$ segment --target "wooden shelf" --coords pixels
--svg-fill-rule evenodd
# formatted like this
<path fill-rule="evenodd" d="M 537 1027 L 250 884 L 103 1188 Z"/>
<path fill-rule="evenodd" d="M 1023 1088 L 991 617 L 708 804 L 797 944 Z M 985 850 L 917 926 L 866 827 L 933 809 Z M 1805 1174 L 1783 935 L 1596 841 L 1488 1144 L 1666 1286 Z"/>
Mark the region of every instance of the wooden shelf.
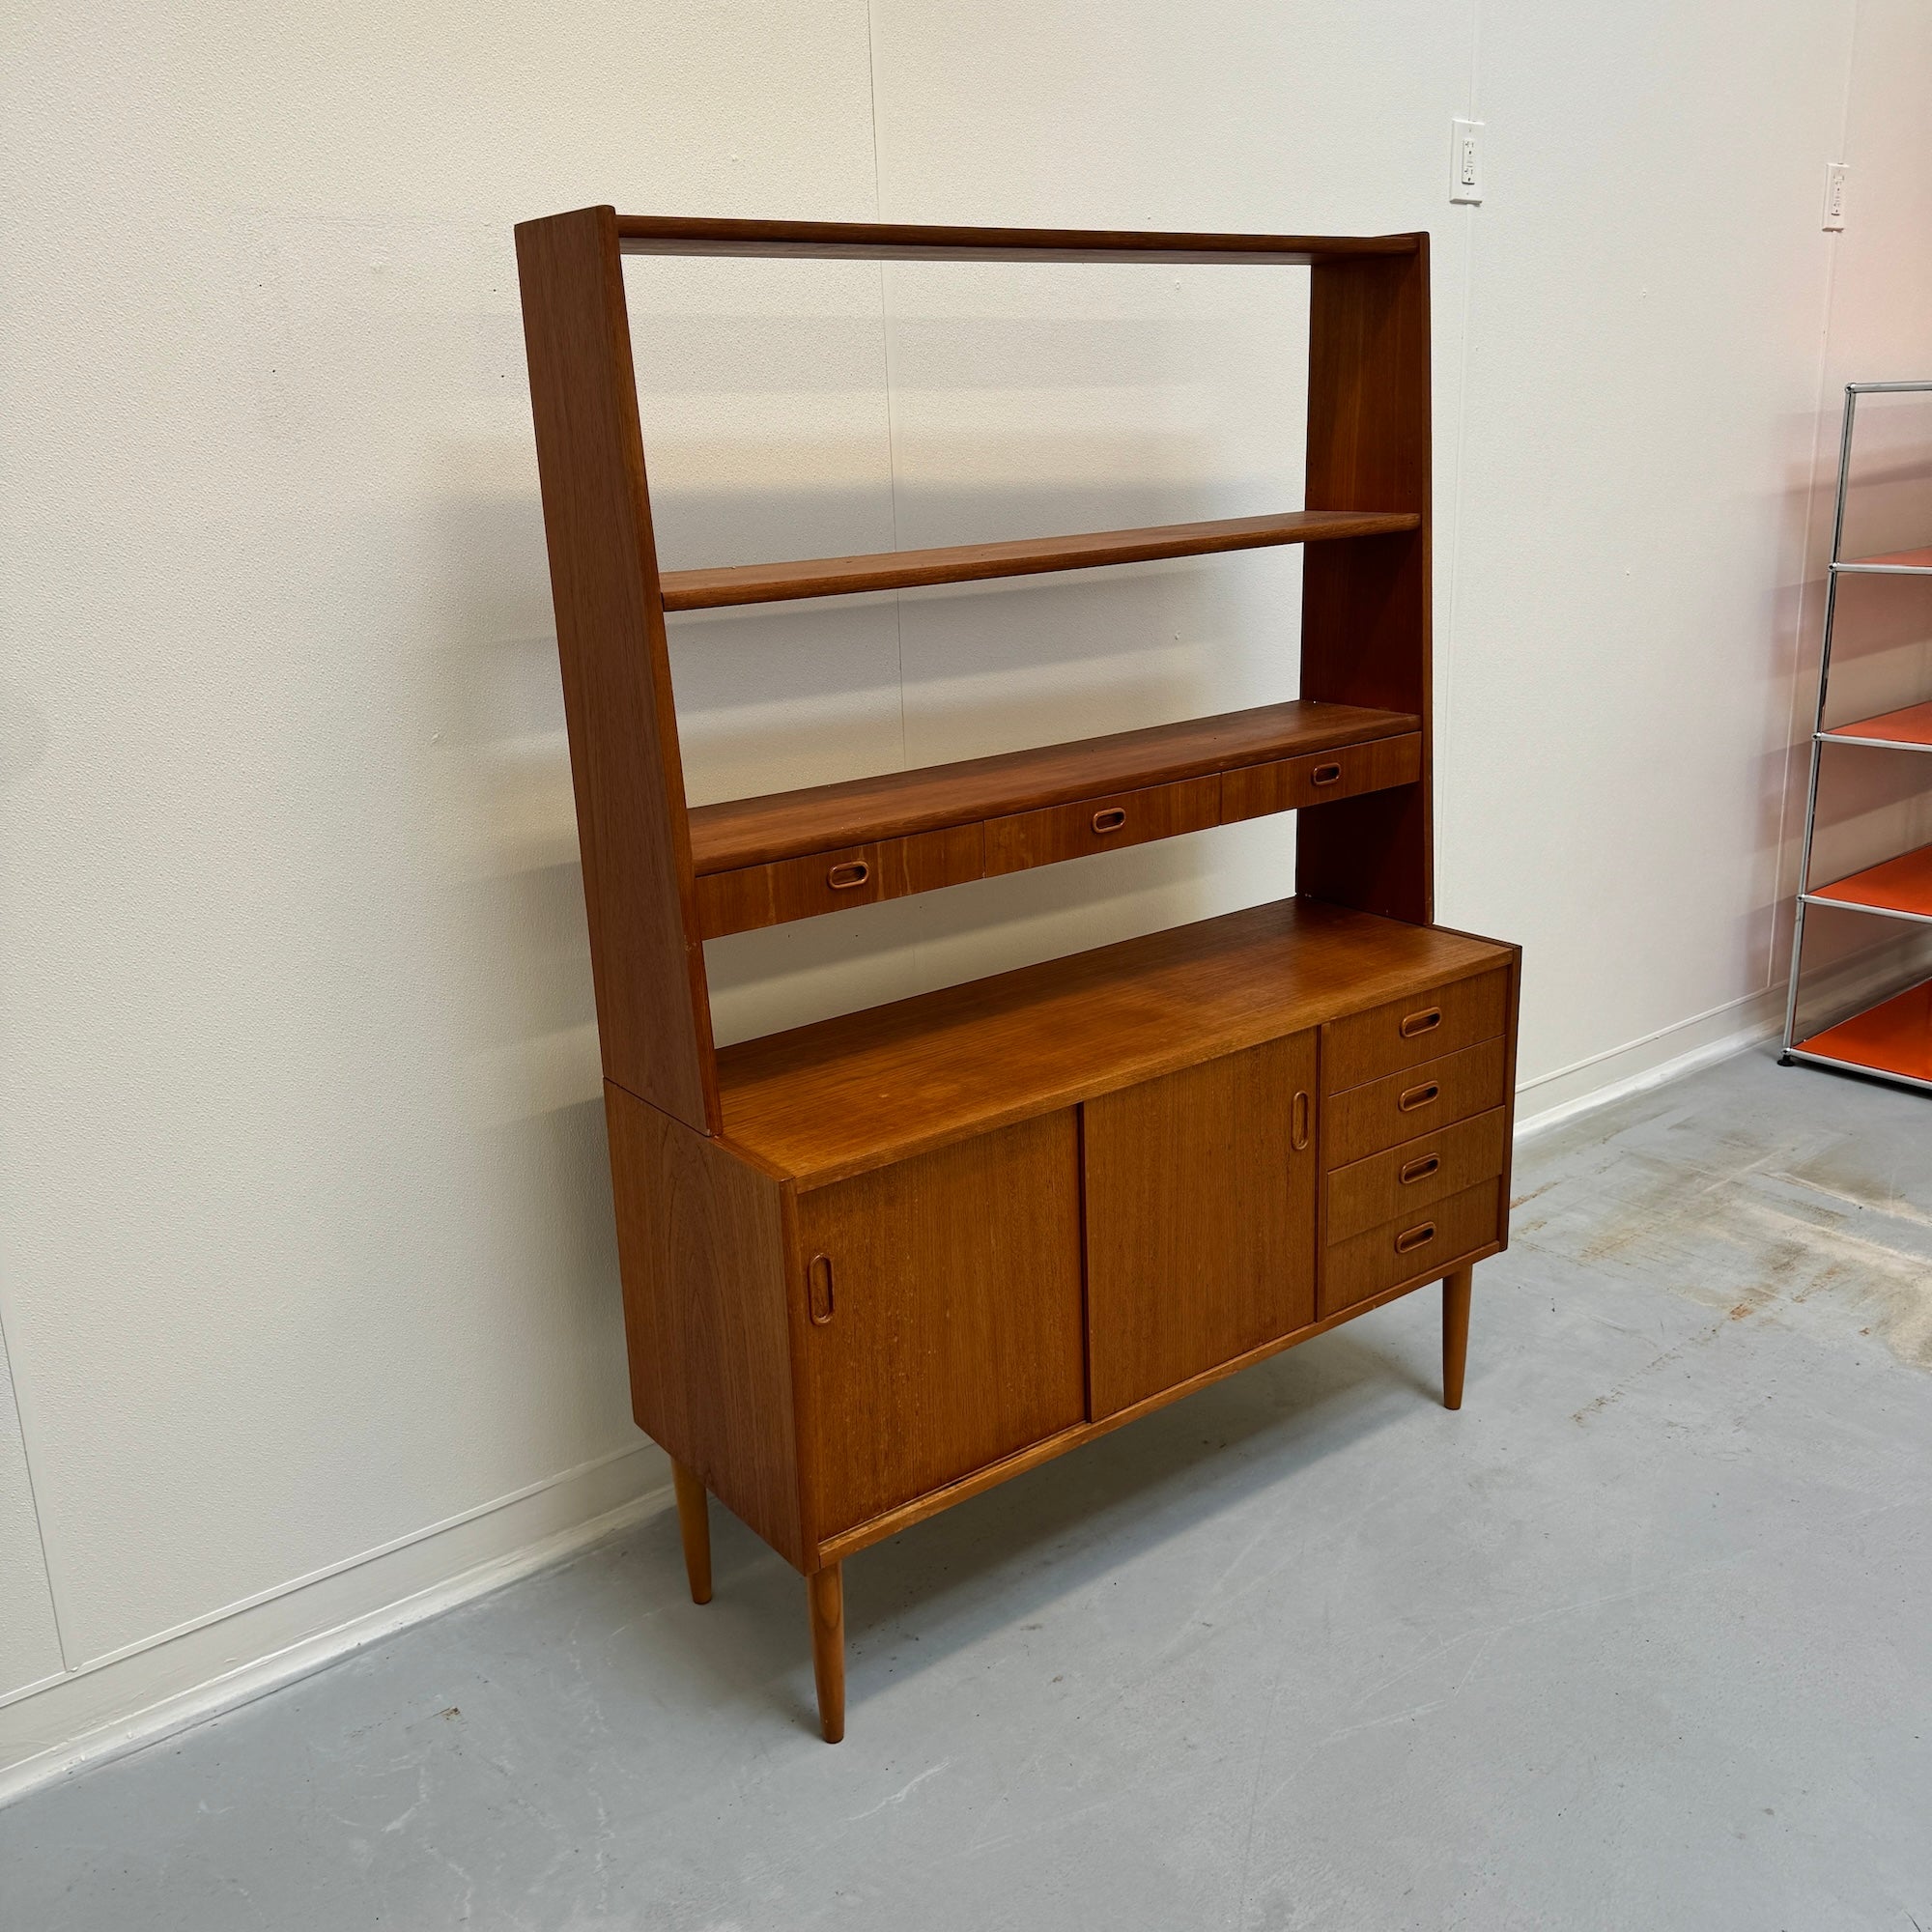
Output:
<path fill-rule="evenodd" d="M 1844 905 L 1895 917 L 1932 921 L 1932 844 L 1862 870 L 1804 895 L 1810 900 Z"/>
<path fill-rule="evenodd" d="M 1511 962 L 1511 948 L 1441 928 L 1412 925 L 1307 899 L 1269 904 L 728 1047 L 718 1058 L 724 1139 L 768 1169 L 813 1187 L 1380 1004 L 1431 983 Z"/>
<path fill-rule="evenodd" d="M 1832 727 L 1819 734 L 1828 741 L 1861 745 L 1906 749 L 1932 750 L 1932 701 Z"/>
<path fill-rule="evenodd" d="M 1792 1051 L 1806 1058 L 1860 1068 L 1932 1087 L 1932 980 L 1927 980 L 1799 1043 Z"/>
<path fill-rule="evenodd" d="M 1834 563 L 1831 567 L 1838 573 L 1897 574 L 1932 574 L 1932 548 L 1919 548 L 1877 554 Z"/>
<path fill-rule="evenodd" d="M 664 573 L 660 581 L 664 610 L 672 612 L 971 582 L 1299 543 L 1400 533 L 1419 528 L 1420 517 L 1412 513 L 1303 511 L 1292 513 L 912 551 Z"/>
<path fill-rule="evenodd" d="M 1338 704 L 1297 700 L 1259 708 L 945 765 L 923 767 L 796 791 L 700 807 L 689 813 L 694 871 L 703 875 L 894 838 L 1420 732 L 1418 716 Z"/>
<path fill-rule="evenodd" d="M 1210 233 L 1040 229 L 620 215 L 614 216 L 619 251 L 628 254 L 998 262 L 1113 262 L 1295 265 L 1368 256 L 1414 255 L 1422 239 L 1414 234 L 1361 237 L 1258 236 Z"/>

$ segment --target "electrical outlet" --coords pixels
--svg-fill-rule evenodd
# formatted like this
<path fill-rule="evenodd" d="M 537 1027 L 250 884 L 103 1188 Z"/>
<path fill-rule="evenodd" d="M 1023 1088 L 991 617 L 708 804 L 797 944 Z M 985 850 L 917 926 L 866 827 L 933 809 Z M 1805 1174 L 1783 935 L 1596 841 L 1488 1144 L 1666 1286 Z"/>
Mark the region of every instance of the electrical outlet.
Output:
<path fill-rule="evenodd" d="M 1827 231 L 1840 231 L 1844 229 L 1847 185 L 1848 164 L 1833 163 L 1828 165 L 1822 227 Z"/>
<path fill-rule="evenodd" d="M 1480 204 L 1483 198 L 1480 134 L 1484 124 L 1472 120 L 1457 119 L 1452 121 L 1452 168 L 1450 199 L 1452 203 Z"/>

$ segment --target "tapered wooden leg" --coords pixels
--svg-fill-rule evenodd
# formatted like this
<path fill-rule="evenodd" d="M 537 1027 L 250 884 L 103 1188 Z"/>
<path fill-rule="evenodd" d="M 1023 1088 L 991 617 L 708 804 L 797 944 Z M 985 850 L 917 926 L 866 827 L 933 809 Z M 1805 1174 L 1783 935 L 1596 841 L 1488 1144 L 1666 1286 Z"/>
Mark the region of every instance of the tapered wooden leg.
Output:
<path fill-rule="evenodd" d="M 814 1673 L 822 1734 L 826 1742 L 837 1744 L 844 1736 L 845 1677 L 844 1659 L 844 1627 L 841 1567 L 835 1563 L 807 1577 Z"/>
<path fill-rule="evenodd" d="M 1451 1273 L 1443 1280 L 1443 1404 L 1453 1411 L 1462 1406 L 1466 1360 L 1473 1269 L 1465 1266 Z"/>
<path fill-rule="evenodd" d="M 710 1603 L 712 1596 L 712 1571 L 707 1492 L 696 1472 L 673 1461 L 674 1483 L 684 1558 L 693 1601 L 699 1605 Z"/>

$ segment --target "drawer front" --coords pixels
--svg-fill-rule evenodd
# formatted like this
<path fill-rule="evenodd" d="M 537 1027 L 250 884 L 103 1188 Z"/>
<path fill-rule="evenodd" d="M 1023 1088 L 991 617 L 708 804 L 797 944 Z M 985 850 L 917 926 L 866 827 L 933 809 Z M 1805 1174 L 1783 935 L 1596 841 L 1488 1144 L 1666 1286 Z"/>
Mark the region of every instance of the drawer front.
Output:
<path fill-rule="evenodd" d="M 1228 771 L 1222 775 L 1222 822 L 1229 822 L 1318 805 L 1324 802 L 1418 781 L 1421 772 L 1421 737 L 1415 732 L 1327 752 Z"/>
<path fill-rule="evenodd" d="M 1500 1037 L 1328 1097 L 1321 1107 L 1321 1141 L 1324 1165 L 1331 1169 L 1343 1167 L 1430 1131 L 1506 1104 L 1507 1040 Z"/>
<path fill-rule="evenodd" d="M 1331 1023 L 1322 1028 L 1322 1093 L 1342 1092 L 1503 1034 L 1508 1010 L 1508 972 L 1499 968 L 1477 977 L 1430 988 L 1363 1013 Z"/>
<path fill-rule="evenodd" d="M 1220 775 L 1207 777 L 991 820 L 985 824 L 985 874 L 991 876 L 1203 829 L 1220 822 Z"/>
<path fill-rule="evenodd" d="M 1318 1304 L 1321 1319 L 1336 1315 L 1360 1302 L 1404 1284 L 1438 1278 L 1461 1260 L 1501 1240 L 1501 1181 L 1492 1179 L 1420 1211 L 1396 1219 L 1323 1250 Z"/>
<path fill-rule="evenodd" d="M 706 938 L 790 922 L 980 878 L 982 868 L 981 827 L 974 824 L 698 877 L 696 884 L 700 930 Z"/>
<path fill-rule="evenodd" d="M 1500 1107 L 1328 1173 L 1324 1185 L 1324 1239 L 1330 1246 L 1395 1219 L 1413 1224 L 1432 1206 L 1503 1174 L 1507 1150 L 1508 1111 Z"/>

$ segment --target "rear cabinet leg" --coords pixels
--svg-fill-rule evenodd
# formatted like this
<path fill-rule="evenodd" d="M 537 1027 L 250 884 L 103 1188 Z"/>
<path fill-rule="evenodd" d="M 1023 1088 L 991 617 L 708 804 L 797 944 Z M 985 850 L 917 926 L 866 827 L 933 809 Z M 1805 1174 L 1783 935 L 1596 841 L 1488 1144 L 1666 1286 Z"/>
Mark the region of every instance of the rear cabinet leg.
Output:
<path fill-rule="evenodd" d="M 712 1595 L 712 1570 L 707 1491 L 698 1475 L 686 1465 L 673 1462 L 674 1486 L 685 1563 L 693 1601 L 699 1605 L 710 1603 Z"/>
<path fill-rule="evenodd" d="M 842 1567 L 834 1563 L 807 1577 L 813 1665 L 822 1735 L 827 1743 L 838 1743 L 844 1735 L 845 1680 Z"/>
<path fill-rule="evenodd" d="M 1463 1265 L 1443 1279 L 1443 1406 L 1453 1411 L 1462 1406 L 1466 1359 L 1472 1286 L 1472 1267 Z"/>

